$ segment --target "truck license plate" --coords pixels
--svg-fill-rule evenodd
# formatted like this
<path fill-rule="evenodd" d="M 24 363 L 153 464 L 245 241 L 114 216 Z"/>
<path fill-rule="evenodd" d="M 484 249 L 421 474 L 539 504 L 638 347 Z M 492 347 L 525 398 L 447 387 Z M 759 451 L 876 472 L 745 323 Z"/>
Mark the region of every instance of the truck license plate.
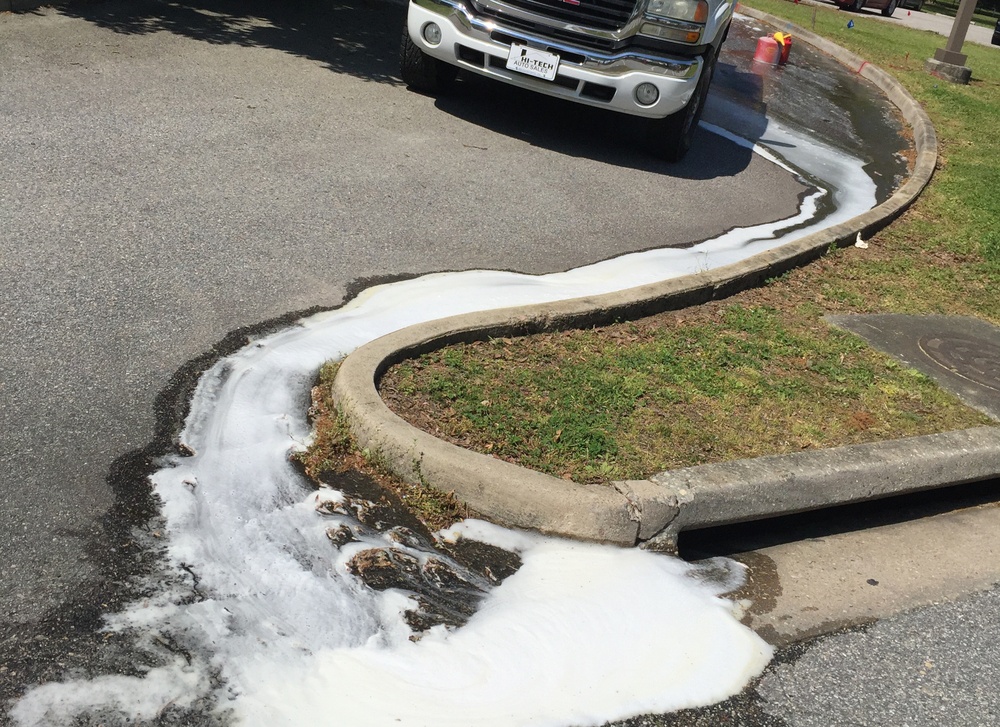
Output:
<path fill-rule="evenodd" d="M 517 44 L 513 44 L 505 66 L 510 70 L 551 81 L 555 79 L 560 59 L 558 55 Z"/>

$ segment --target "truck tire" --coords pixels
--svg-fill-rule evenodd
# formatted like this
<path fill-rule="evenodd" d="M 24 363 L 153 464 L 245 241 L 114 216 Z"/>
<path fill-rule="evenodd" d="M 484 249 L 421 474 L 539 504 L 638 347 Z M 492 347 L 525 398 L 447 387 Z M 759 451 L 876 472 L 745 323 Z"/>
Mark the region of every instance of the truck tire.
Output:
<path fill-rule="evenodd" d="M 411 39 L 407 28 L 404 23 L 400 52 L 400 71 L 402 80 L 412 89 L 429 93 L 438 93 L 447 90 L 455 80 L 458 72 L 458 68 L 425 54 Z"/>
<path fill-rule="evenodd" d="M 650 119 L 646 137 L 647 147 L 655 156 L 668 162 L 680 162 L 690 149 L 694 134 L 703 111 L 705 102 L 714 72 L 718 54 L 717 50 L 706 55 L 701 76 L 687 106 L 671 115 L 660 119 Z"/>
<path fill-rule="evenodd" d="M 897 8 L 898 4 L 898 0 L 890 0 L 889 5 L 885 8 L 881 10 L 881 15 L 885 17 L 891 17 Z"/>

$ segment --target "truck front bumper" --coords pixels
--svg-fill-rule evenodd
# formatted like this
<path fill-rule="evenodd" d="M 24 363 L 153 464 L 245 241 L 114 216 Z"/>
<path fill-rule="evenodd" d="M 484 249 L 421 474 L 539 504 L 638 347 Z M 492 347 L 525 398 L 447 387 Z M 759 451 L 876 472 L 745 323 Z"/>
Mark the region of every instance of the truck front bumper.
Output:
<path fill-rule="evenodd" d="M 701 57 L 662 57 L 627 51 L 614 54 L 605 54 L 529 34 L 476 15 L 460 0 L 410 0 L 407 21 L 410 38 L 425 54 L 460 68 L 531 90 L 589 105 L 645 117 L 662 118 L 678 111 L 686 106 L 697 84 L 703 65 Z M 556 79 L 550 82 L 505 68 L 512 42 L 556 53 L 560 58 Z M 652 83 L 659 91 L 657 101 L 645 106 L 637 101 L 635 90 L 641 83 Z M 424 27 L 434 22 L 441 30 L 441 41 L 432 45 L 424 37 Z"/>

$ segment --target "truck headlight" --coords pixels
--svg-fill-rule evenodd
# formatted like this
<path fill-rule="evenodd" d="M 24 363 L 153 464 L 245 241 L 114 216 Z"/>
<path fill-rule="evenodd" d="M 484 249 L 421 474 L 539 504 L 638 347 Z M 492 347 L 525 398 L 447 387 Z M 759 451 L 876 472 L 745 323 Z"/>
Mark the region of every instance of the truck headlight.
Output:
<path fill-rule="evenodd" d="M 643 35 L 691 44 L 697 44 L 701 39 L 704 26 L 685 23 L 668 24 L 661 22 L 646 22 L 641 25 L 639 32 Z"/>
<path fill-rule="evenodd" d="M 442 41 L 442 35 L 441 28 L 435 23 L 432 22 L 425 25 L 422 30 L 422 34 L 425 41 L 432 46 L 436 46 Z"/>
<path fill-rule="evenodd" d="M 640 26 L 639 34 L 696 45 L 701 39 L 709 14 L 709 7 L 706 0 L 648 0 L 644 15 L 645 22 Z"/>
<path fill-rule="evenodd" d="M 634 96 L 637 103 L 644 106 L 651 106 L 659 99 L 659 90 L 654 84 L 647 82 L 643 82 L 634 88 Z"/>
<path fill-rule="evenodd" d="M 646 14 L 660 18 L 704 24 L 708 19 L 709 13 L 709 6 L 706 0 L 648 0 Z"/>

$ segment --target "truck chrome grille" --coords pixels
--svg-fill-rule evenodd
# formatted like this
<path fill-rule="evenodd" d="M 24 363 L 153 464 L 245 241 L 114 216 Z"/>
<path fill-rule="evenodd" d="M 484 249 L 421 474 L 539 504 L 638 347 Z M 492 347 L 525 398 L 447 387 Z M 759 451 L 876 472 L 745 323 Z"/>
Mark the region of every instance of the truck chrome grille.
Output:
<path fill-rule="evenodd" d="M 566 42 L 578 47 L 601 52 L 610 53 L 624 43 L 612 41 L 611 39 L 591 36 L 564 30 L 545 25 L 523 21 L 517 18 L 483 8 L 480 14 L 501 22 L 505 26 L 522 30 L 537 36 L 549 38 L 558 41 Z M 510 43 L 510 39 L 493 38 L 497 41 Z"/>
<path fill-rule="evenodd" d="M 570 24 L 576 24 L 603 30 L 614 30 L 622 28 L 631 18 L 635 10 L 636 0 L 579 0 L 578 4 L 573 0 L 503 0 L 504 4 Z M 507 17 L 501 13 L 495 13 L 500 17 Z"/>

